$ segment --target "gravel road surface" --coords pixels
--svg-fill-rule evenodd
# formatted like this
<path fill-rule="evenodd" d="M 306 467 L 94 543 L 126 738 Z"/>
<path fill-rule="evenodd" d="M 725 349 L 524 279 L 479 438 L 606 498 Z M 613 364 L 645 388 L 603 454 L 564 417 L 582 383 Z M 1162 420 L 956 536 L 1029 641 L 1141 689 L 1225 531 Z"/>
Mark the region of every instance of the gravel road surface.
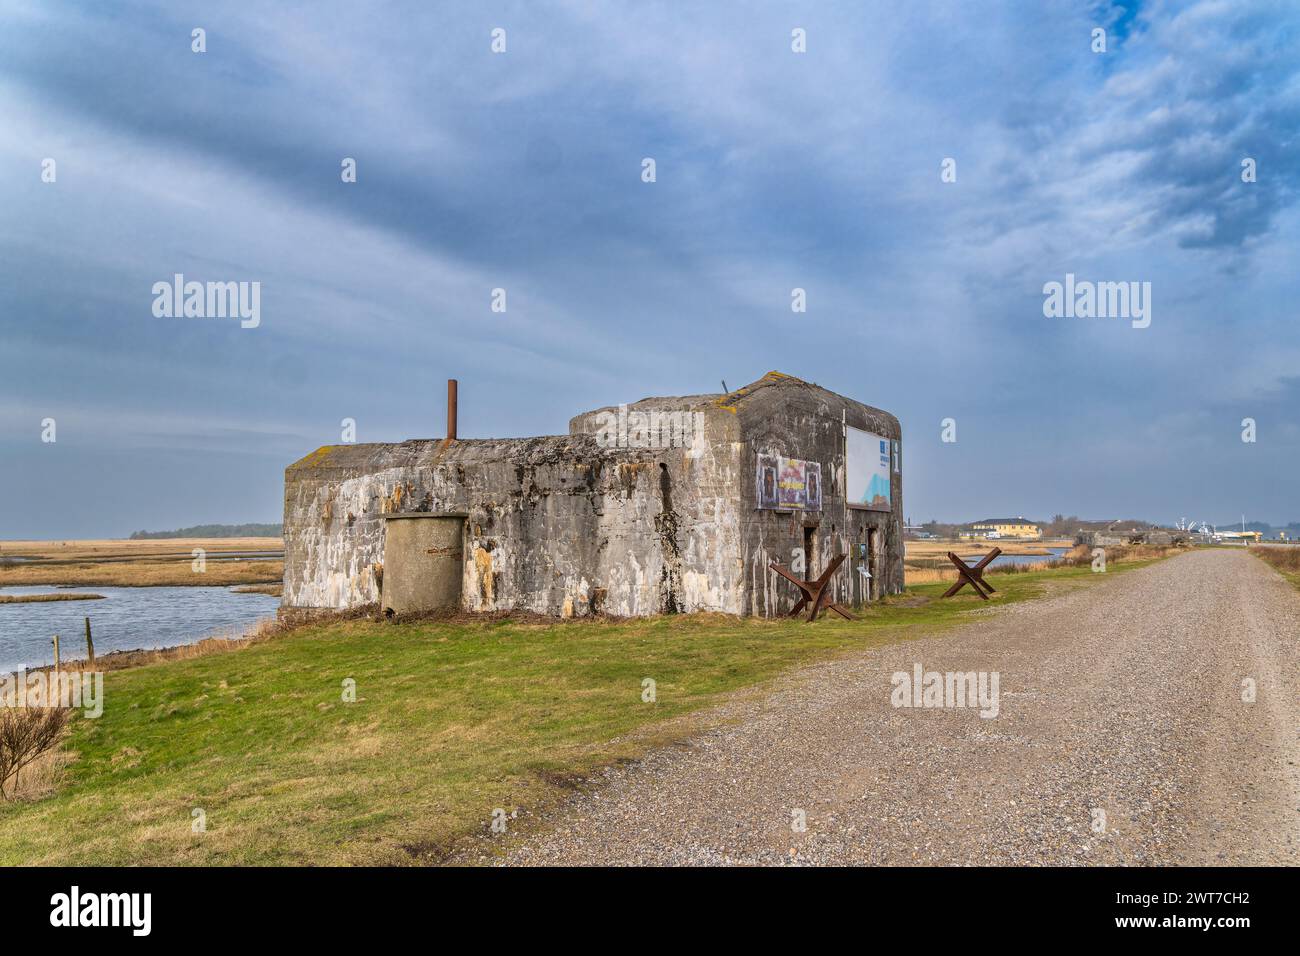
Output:
<path fill-rule="evenodd" d="M 761 695 L 744 696 L 718 709 L 725 726 L 602 775 L 536 831 L 512 844 L 502 861 L 517 865 L 542 864 L 1300 864 L 1299 678 L 1300 592 L 1246 551 L 1217 549 L 1192 552 L 1036 601 L 996 609 L 942 635 L 899 643 L 792 673 Z M 998 716 L 983 718 L 979 707 L 894 707 L 894 673 L 912 675 L 917 664 L 925 671 L 998 673 Z"/>

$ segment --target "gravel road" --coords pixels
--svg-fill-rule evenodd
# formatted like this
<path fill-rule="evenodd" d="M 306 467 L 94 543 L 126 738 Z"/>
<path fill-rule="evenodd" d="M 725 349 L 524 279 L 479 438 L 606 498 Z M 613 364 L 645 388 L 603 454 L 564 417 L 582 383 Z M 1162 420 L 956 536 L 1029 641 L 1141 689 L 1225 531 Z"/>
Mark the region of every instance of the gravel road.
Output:
<path fill-rule="evenodd" d="M 1033 602 L 993 610 L 955 631 L 893 645 L 795 672 L 762 694 L 739 698 L 718 710 L 727 725 L 601 776 L 537 831 L 508 847 L 505 864 L 1300 864 L 1299 688 L 1300 593 L 1245 550 L 1199 550 Z M 977 707 L 894 708 L 892 674 L 925 672 L 998 672 L 998 715 L 985 719 Z M 1254 681 L 1254 701 L 1243 701 L 1245 679 Z"/>

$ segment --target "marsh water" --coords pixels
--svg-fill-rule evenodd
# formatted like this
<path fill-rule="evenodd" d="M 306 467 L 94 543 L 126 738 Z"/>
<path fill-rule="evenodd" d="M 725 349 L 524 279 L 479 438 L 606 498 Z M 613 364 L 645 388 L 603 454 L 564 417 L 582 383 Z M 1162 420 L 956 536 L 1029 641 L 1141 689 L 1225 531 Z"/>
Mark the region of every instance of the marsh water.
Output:
<path fill-rule="evenodd" d="M 237 593 L 227 587 L 90 587 L 17 586 L 0 588 L 0 594 L 89 593 L 103 595 L 105 599 L 0 604 L 0 674 L 19 669 L 51 664 L 53 660 L 52 636 L 60 635 L 60 653 L 64 660 L 85 658 L 84 617 L 90 617 L 96 655 L 116 650 L 152 649 L 189 644 L 210 636 L 237 636 L 264 618 L 274 618 L 280 598 L 257 593 Z"/>
<path fill-rule="evenodd" d="M 1042 549 L 1051 553 L 1047 555 L 1007 554 L 999 555 L 988 567 L 995 567 L 1009 565 L 1025 565 L 1043 563 L 1055 560 L 1061 557 L 1071 549 L 1060 547 L 1049 547 Z M 969 563 L 973 563 L 981 558 L 985 552 L 977 554 L 965 554 L 960 556 Z"/>

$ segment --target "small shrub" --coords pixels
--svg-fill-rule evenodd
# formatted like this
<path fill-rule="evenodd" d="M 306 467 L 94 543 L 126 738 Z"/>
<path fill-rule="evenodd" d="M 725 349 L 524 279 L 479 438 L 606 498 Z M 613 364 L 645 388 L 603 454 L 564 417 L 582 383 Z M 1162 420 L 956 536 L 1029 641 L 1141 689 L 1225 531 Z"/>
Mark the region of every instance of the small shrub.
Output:
<path fill-rule="evenodd" d="M 3 706 L 0 710 L 0 799 L 9 800 L 18 787 L 18 778 L 23 768 L 52 750 L 59 742 L 68 723 L 70 711 L 60 708 L 13 707 Z"/>

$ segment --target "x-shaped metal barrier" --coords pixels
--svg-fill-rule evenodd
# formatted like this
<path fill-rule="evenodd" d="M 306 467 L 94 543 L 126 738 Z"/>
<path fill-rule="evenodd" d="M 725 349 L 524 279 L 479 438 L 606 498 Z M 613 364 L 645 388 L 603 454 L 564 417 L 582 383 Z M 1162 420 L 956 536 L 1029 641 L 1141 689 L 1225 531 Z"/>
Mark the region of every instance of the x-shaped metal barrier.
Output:
<path fill-rule="evenodd" d="M 1002 553 L 1000 548 L 995 547 L 974 565 L 967 566 L 962 559 L 953 552 L 947 552 L 947 556 L 958 569 L 959 579 L 941 597 L 946 598 L 956 595 L 968 583 L 983 600 L 988 600 L 989 593 L 993 593 L 997 590 L 983 578 L 983 570 Z"/>
<path fill-rule="evenodd" d="M 829 596 L 827 589 L 830 580 L 848 555 L 840 554 L 831 561 L 826 571 L 816 581 L 803 581 L 788 571 L 774 558 L 770 564 L 770 568 L 799 588 L 803 595 L 790 611 L 788 616 L 797 616 L 805 606 L 811 604 L 808 621 L 815 621 L 820 610 L 824 609 L 831 611 L 848 620 L 855 620 L 854 616 L 840 604 L 826 601 Z"/>

